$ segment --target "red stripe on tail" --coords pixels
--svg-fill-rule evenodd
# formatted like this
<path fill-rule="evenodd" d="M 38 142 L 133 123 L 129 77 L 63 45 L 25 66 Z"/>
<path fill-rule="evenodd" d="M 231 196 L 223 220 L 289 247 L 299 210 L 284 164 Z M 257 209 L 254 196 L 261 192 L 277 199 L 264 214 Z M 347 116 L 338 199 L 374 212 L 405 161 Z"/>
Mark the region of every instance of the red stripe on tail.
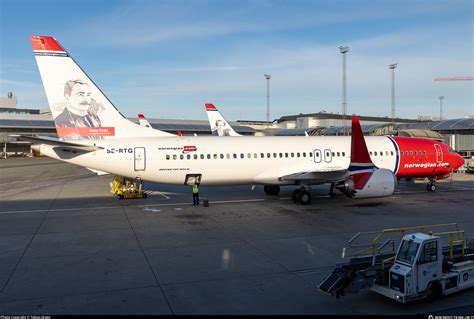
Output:
<path fill-rule="evenodd" d="M 54 37 L 46 36 L 31 36 L 30 39 L 32 46 L 33 50 L 38 51 L 44 50 L 45 51 L 57 51 L 66 52 L 56 40 Z"/>
<path fill-rule="evenodd" d="M 212 104 L 205 104 L 205 106 L 206 110 L 210 110 L 214 111 L 217 110 L 215 106 Z"/>

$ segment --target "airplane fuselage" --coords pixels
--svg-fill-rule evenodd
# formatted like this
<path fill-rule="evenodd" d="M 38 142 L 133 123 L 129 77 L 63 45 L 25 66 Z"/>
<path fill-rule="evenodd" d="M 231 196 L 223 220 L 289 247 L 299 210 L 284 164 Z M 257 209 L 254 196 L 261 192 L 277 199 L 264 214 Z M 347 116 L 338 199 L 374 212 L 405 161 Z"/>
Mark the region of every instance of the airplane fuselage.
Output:
<path fill-rule="evenodd" d="M 349 166 L 351 153 L 351 138 L 344 136 L 337 137 L 319 136 L 297 137 L 227 137 L 219 138 L 198 136 L 200 137 L 178 137 L 128 138 L 96 141 L 97 146 L 104 148 L 93 152 L 74 152 L 57 147 L 42 145 L 41 152 L 48 156 L 93 169 L 129 177 L 138 177 L 148 181 L 170 184 L 185 184 L 186 176 L 201 174 L 201 185 L 262 184 L 277 184 L 282 185 L 295 183 L 279 179 L 280 177 L 297 172 L 312 171 L 324 172 L 328 171 L 345 170 Z M 456 166 L 459 157 L 445 144 L 427 139 L 417 138 L 389 137 L 385 136 L 378 137 L 368 136 L 366 140 L 371 159 L 377 167 L 389 169 L 399 178 L 408 178 L 425 177 L 442 178 L 449 174 L 452 167 Z"/>

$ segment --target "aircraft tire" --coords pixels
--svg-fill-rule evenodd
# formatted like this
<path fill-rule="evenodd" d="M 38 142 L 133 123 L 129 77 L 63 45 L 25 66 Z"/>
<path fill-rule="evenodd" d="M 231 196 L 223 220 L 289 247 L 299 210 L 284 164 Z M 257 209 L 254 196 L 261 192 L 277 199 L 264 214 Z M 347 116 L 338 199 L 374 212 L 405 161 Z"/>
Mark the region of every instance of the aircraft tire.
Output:
<path fill-rule="evenodd" d="M 301 204 L 302 205 L 307 205 L 311 203 L 311 197 L 310 193 L 304 190 L 305 191 L 300 191 L 297 196 L 297 202 Z"/>
<path fill-rule="evenodd" d="M 301 191 L 301 189 L 297 188 L 299 189 L 295 189 L 291 194 L 291 197 L 292 201 L 296 204 L 298 202 L 297 197 L 298 195 Z"/>
<path fill-rule="evenodd" d="M 264 191 L 267 195 L 274 196 L 278 195 L 280 191 L 280 186 L 276 185 L 265 185 L 264 187 Z"/>

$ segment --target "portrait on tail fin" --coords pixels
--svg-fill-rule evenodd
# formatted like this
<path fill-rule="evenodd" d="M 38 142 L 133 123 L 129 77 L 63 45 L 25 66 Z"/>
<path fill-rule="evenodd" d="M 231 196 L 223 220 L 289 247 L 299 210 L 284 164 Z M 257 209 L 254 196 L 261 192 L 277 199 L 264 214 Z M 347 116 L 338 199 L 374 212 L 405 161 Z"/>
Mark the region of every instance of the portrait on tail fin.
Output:
<path fill-rule="evenodd" d="M 91 135 L 85 136 L 79 132 L 85 129 L 79 130 L 79 128 L 97 127 L 101 127 L 101 121 L 98 114 L 105 109 L 102 104 L 96 101 L 93 97 L 92 91 L 89 84 L 85 80 L 79 79 L 73 79 L 68 81 L 64 85 L 64 107 L 61 113 L 54 117 L 54 121 L 57 128 L 64 133 L 62 137 L 66 137 L 74 139 L 79 139 L 83 138 L 90 139 L 101 139 L 104 137 L 100 135 Z M 78 128 L 78 130 L 66 129 L 68 128 Z"/>

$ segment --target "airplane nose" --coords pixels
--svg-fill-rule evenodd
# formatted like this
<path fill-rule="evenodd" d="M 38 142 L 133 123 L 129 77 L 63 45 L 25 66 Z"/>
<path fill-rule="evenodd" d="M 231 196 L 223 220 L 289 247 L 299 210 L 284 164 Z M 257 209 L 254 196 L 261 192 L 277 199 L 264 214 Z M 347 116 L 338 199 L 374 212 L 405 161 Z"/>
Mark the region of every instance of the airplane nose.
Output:
<path fill-rule="evenodd" d="M 463 165 L 464 165 L 465 161 L 464 158 L 457 154 L 456 153 L 456 157 L 455 161 L 456 165 L 454 169 L 457 169 Z"/>

